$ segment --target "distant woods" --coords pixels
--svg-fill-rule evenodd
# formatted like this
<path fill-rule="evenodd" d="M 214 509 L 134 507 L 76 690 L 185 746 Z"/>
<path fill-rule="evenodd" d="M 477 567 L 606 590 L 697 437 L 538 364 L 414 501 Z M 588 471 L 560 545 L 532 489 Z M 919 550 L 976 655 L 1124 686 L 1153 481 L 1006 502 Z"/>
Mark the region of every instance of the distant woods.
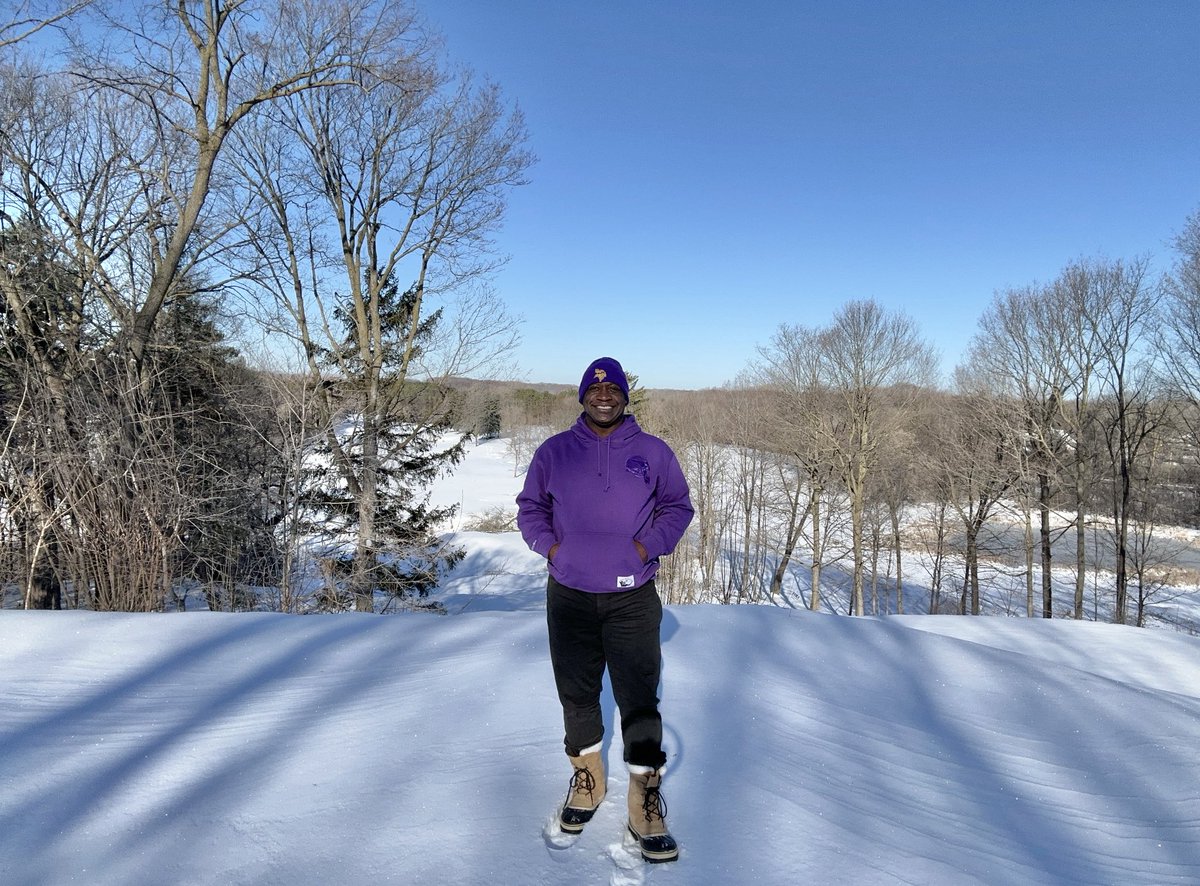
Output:
<path fill-rule="evenodd" d="M 7 606 L 143 611 L 179 608 L 382 611 L 427 606 L 425 595 L 462 554 L 440 540 L 452 514 L 428 502 L 429 483 L 459 460 L 470 441 L 502 437 L 518 475 L 540 441 L 579 414 L 572 379 L 555 389 L 497 381 L 517 375 L 506 362 L 520 328 L 487 282 L 499 259 L 491 245 L 510 190 L 523 184 L 532 164 L 522 117 L 494 86 L 447 67 L 413 8 L 371 0 L 312 5 L 268 0 L 123 4 L 119 19 L 99 5 L 42 0 L 0 12 L 0 567 Z M 664 562 L 659 586 L 670 601 L 767 602 L 847 613 L 942 612 L 1109 619 L 1140 624 L 1196 573 L 1172 527 L 1200 521 L 1195 474 L 1200 433 L 1200 214 L 1182 221 L 1167 275 L 1152 275 L 1148 258 L 1068 260 L 1056 279 L 997 292 L 950 383 L 935 376 L 935 356 L 910 318 L 870 300 L 847 302 L 827 324 L 784 323 L 769 331 L 741 377 L 718 390 L 675 392 L 634 387 L 632 409 L 645 427 L 672 442 L 691 485 L 697 517 L 679 550 Z M 635 372 L 638 355 L 617 354 Z"/>
<path fill-rule="evenodd" d="M 676 600 L 772 601 L 855 614 L 914 612 L 1011 612 L 1033 617 L 1094 618 L 1142 625 L 1153 603 L 1164 603 L 1197 580 L 1195 553 L 1172 527 L 1195 527 L 1200 516 L 1197 479 L 1200 401 L 1200 213 L 1187 220 L 1177 240 L 1172 273 L 1155 279 L 1146 260 L 1083 259 L 1070 262 L 1052 282 L 996 292 L 947 391 L 933 382 L 930 351 L 909 319 L 869 301 L 846 304 L 826 327 L 781 326 L 737 383 L 720 390 L 650 400 L 654 424 L 679 450 L 698 503 L 695 528 L 668 571 L 670 594 Z M 1068 594 L 1051 572 L 1073 577 Z"/>

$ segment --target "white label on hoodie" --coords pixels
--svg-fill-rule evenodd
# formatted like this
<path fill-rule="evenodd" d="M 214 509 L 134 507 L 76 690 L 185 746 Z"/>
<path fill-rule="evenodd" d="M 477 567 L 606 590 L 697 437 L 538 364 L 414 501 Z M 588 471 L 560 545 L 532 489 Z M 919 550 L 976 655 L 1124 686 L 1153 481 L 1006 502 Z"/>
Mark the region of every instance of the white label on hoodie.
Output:
<path fill-rule="evenodd" d="M 634 575 L 629 575 L 625 576 L 617 576 L 617 588 L 630 588 L 634 587 L 635 577 Z"/>

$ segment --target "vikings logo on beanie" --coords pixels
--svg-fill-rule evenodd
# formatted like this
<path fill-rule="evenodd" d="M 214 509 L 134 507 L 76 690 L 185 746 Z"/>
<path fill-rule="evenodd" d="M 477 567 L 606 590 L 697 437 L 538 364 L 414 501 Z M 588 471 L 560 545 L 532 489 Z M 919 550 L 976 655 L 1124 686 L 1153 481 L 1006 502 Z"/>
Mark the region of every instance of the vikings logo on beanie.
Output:
<path fill-rule="evenodd" d="M 615 384 L 620 388 L 627 404 L 629 400 L 629 386 L 623 369 L 618 361 L 610 357 L 601 357 L 592 362 L 588 367 L 584 374 L 579 387 L 579 403 L 583 401 L 585 391 L 593 384 L 605 382 Z"/>

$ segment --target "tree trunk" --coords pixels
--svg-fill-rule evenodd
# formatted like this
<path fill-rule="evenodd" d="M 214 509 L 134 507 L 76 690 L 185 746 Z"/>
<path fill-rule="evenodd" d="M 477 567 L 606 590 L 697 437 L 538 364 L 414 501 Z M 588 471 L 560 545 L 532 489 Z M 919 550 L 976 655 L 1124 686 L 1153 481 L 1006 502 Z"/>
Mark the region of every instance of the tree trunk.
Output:
<path fill-rule="evenodd" d="M 863 545 L 864 491 L 861 484 L 855 479 L 851 484 L 851 536 L 853 569 L 852 576 L 852 589 L 850 605 L 850 614 L 858 616 L 864 615 L 864 573 L 865 569 Z"/>
<path fill-rule="evenodd" d="M 902 571 L 902 543 L 900 525 L 900 516 L 898 508 L 891 508 L 892 530 L 892 539 L 895 552 L 895 559 L 896 571 L 895 582 L 897 609 L 897 614 L 904 614 L 904 609 Z"/>
<path fill-rule="evenodd" d="M 822 531 L 822 520 L 820 500 L 822 491 L 820 487 L 814 486 L 812 491 L 811 508 L 812 542 L 812 556 L 810 602 L 810 611 L 819 611 L 820 601 L 820 589 L 821 563 L 823 554 Z"/>
<path fill-rule="evenodd" d="M 1033 575 L 1034 555 L 1034 537 L 1031 510 L 1027 503 L 1023 503 L 1024 525 L 1025 573 L 1027 604 L 1026 610 L 1026 617 L 1033 618 L 1035 614 L 1035 599 Z"/>
<path fill-rule="evenodd" d="M 978 536 L 982 526 L 982 520 L 974 517 L 968 522 L 966 536 L 966 587 L 964 591 L 962 612 L 980 616 L 981 611 L 978 572 Z"/>
<path fill-rule="evenodd" d="M 880 608 L 878 592 L 879 578 L 879 564 L 881 545 L 881 535 L 879 526 L 877 521 L 873 519 L 871 531 L 871 559 L 872 573 L 870 585 L 872 604 L 872 614 L 876 616 L 880 615 Z"/>
<path fill-rule="evenodd" d="M 802 494 L 802 485 L 798 480 L 789 501 L 788 520 L 786 525 L 783 551 L 772 576 L 770 588 L 770 594 L 773 599 L 782 595 L 782 580 L 788 568 L 798 540 L 803 530 L 803 522 L 799 520 L 800 512 L 799 504 Z"/>
<path fill-rule="evenodd" d="M 1076 551 L 1076 573 L 1073 617 L 1077 620 L 1082 620 L 1084 616 L 1084 598 L 1086 578 L 1086 543 L 1085 520 L 1085 495 L 1083 471 L 1083 462 L 1077 454 L 1075 468 Z"/>
<path fill-rule="evenodd" d="M 1040 517 L 1041 560 L 1042 572 L 1041 580 L 1042 588 L 1042 617 L 1048 619 L 1053 617 L 1052 582 L 1051 568 L 1052 564 L 1052 541 L 1050 519 L 1051 515 L 1050 502 L 1050 479 L 1048 474 L 1042 472 L 1039 476 L 1039 496 L 1038 501 Z"/>
<path fill-rule="evenodd" d="M 929 614 L 938 614 L 940 607 L 942 576 L 944 566 L 946 533 L 945 524 L 946 505 L 943 503 L 938 505 L 937 520 L 935 526 L 935 545 L 931 581 L 929 608 Z"/>
<path fill-rule="evenodd" d="M 1122 426 L 1120 445 L 1119 493 L 1119 504 L 1115 515 L 1116 602 L 1114 614 L 1114 621 L 1119 624 L 1125 624 L 1127 619 L 1128 595 L 1128 513 L 1131 494 L 1131 482 L 1124 428 Z M 1139 599 L 1139 622 L 1141 616 Z"/>
<path fill-rule="evenodd" d="M 378 505 L 379 458 L 379 436 L 377 423 L 372 413 L 374 397 L 368 394 L 365 412 L 362 418 L 362 454 L 360 495 L 357 504 L 357 532 L 356 547 L 351 580 L 351 587 L 357 611 L 374 612 L 374 577 L 377 554 L 377 547 L 375 543 L 375 523 Z"/>

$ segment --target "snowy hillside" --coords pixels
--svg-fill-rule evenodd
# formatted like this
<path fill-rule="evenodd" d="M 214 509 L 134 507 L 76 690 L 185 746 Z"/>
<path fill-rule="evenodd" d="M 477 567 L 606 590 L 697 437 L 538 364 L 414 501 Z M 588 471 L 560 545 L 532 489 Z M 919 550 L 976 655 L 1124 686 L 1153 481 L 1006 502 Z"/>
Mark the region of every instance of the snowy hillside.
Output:
<path fill-rule="evenodd" d="M 664 620 L 664 713 L 670 769 L 663 789 L 682 855 L 674 865 L 644 866 L 621 844 L 624 786 L 619 740 L 606 740 L 610 797 L 573 847 L 553 848 L 543 834 L 569 779 L 547 655 L 542 607 L 543 565 L 513 534 L 465 533 L 468 555 L 439 593 L 451 614 L 364 615 L 0 613 L 0 882 L 6 886 L 216 884 L 506 884 L 678 884 L 684 886 L 759 884 L 1195 884 L 1200 873 L 1200 639 L 1177 634 L 1092 623 L 918 616 L 854 619 L 772 607 L 671 607 Z M 520 483 L 499 448 L 482 447 L 437 494 L 481 512 Z"/>

